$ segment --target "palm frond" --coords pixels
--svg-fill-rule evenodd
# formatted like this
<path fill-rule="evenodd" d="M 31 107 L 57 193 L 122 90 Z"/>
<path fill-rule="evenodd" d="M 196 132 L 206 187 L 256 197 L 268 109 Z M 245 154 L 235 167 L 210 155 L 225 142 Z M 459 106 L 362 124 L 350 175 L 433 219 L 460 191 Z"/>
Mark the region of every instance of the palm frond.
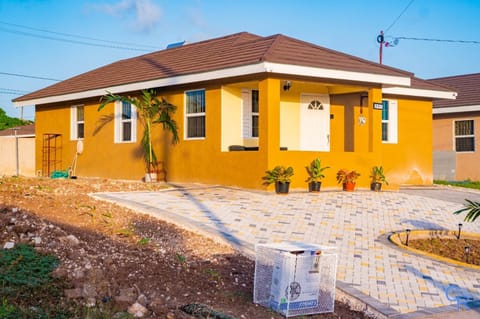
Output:
<path fill-rule="evenodd" d="M 454 212 L 454 214 L 460 214 L 464 212 L 468 212 L 464 219 L 464 221 L 469 222 L 474 222 L 479 216 L 480 218 L 480 202 L 476 202 L 466 199 L 465 200 L 466 202 L 465 207 Z"/>

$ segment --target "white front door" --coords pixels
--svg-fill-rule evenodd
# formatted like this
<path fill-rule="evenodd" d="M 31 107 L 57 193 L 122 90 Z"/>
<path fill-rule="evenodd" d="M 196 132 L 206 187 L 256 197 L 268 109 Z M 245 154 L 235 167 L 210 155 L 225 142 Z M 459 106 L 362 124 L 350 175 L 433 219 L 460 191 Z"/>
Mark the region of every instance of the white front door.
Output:
<path fill-rule="evenodd" d="M 301 94 L 300 127 L 300 150 L 311 151 L 330 151 L 330 112 L 329 95 L 323 94 Z"/>

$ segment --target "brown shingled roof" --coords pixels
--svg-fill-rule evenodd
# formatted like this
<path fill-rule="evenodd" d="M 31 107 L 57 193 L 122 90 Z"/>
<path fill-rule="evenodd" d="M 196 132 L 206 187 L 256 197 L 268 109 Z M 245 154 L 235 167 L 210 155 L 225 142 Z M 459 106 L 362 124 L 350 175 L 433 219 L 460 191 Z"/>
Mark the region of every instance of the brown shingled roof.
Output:
<path fill-rule="evenodd" d="M 474 74 L 460 75 L 440 78 L 430 79 L 429 81 L 439 85 L 450 87 L 459 94 L 455 100 L 435 100 L 433 103 L 433 107 L 436 108 L 448 107 L 463 106 L 480 105 L 480 73 L 476 73 Z"/>
<path fill-rule="evenodd" d="M 270 62 L 322 68 L 392 76 L 411 77 L 411 73 L 379 64 L 282 35 L 275 35 L 267 37 L 262 37 L 252 34 L 243 32 L 235 34 L 190 44 L 179 47 L 159 51 L 128 59 L 118 61 L 60 82 L 45 88 L 14 99 L 13 102 L 30 100 L 111 87 L 115 86 L 204 72 L 254 64 L 261 62 Z"/>
<path fill-rule="evenodd" d="M 17 129 L 16 134 L 18 136 L 33 136 L 35 133 L 35 124 L 30 124 L 28 125 L 20 126 L 3 130 L 0 131 L 0 136 L 15 136 L 15 129 Z"/>

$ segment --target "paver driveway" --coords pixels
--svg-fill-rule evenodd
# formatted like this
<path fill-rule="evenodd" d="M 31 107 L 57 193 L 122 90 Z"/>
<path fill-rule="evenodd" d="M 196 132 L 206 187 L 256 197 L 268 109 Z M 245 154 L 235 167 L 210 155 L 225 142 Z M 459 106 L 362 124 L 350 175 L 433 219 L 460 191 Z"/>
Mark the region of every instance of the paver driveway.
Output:
<path fill-rule="evenodd" d="M 249 254 L 253 254 L 255 244 L 288 240 L 337 246 L 339 256 L 337 278 L 339 282 L 372 298 L 384 305 L 383 311 L 391 314 L 436 312 L 453 307 L 441 308 L 452 303 L 445 296 L 445 288 L 450 284 L 456 284 L 465 289 L 480 292 L 480 271 L 450 265 L 399 250 L 387 241 L 387 233 L 407 229 L 455 229 L 464 217 L 451 214 L 463 205 L 459 203 L 399 192 L 384 192 L 358 191 L 351 193 L 335 191 L 323 191 L 319 193 L 309 193 L 302 191 L 295 191 L 285 196 L 270 193 L 218 186 L 192 185 L 185 187 L 156 192 L 114 193 L 95 194 L 99 199 L 109 200 L 181 225 L 187 228 L 223 238 Z M 464 223 L 464 230 L 480 233 L 480 223 Z M 472 193 L 472 197 L 479 197 L 478 193 Z"/>

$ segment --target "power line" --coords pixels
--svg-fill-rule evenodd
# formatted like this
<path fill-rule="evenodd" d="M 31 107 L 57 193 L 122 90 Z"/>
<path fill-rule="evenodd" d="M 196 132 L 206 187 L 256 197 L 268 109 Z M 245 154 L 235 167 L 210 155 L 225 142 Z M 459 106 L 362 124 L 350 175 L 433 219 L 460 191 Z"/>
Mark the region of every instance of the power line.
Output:
<path fill-rule="evenodd" d="M 2 75 L 6 75 L 20 77 L 36 79 L 52 81 L 56 81 L 57 82 L 62 81 L 62 80 L 51 78 L 36 76 L 30 75 L 18 74 L 14 73 L 2 72 L 0 70 L 0 74 Z"/>
<path fill-rule="evenodd" d="M 0 88 L 0 94 L 15 95 L 23 95 L 29 93 L 28 91 L 24 91 L 20 90 L 5 88 Z"/>
<path fill-rule="evenodd" d="M 134 43 L 121 42 L 90 37 L 78 35 L 67 33 L 60 32 L 37 28 L 22 25 L 0 21 L 0 24 L 21 28 L 34 31 L 43 32 L 53 34 L 70 37 L 89 40 L 119 45 L 126 46 L 137 47 L 141 47 L 153 49 L 161 49 L 158 47 Z"/>
<path fill-rule="evenodd" d="M 402 16 L 414 1 L 415 0 L 411 0 L 408 4 L 399 15 L 391 24 L 388 28 L 385 29 L 385 33 L 389 31 L 396 23 Z"/>
<path fill-rule="evenodd" d="M 139 48 L 127 47 L 112 45 L 101 44 L 97 43 L 93 43 L 84 41 L 74 40 L 62 38 L 55 37 L 42 35 L 31 33 L 15 30 L 11 30 L 3 28 L 0 27 L 0 31 L 14 34 L 18 34 L 26 36 L 34 37 L 52 40 L 62 42 L 63 42 L 86 45 L 90 46 L 110 48 L 128 50 L 136 51 L 151 52 L 151 50 L 143 49 Z"/>
<path fill-rule="evenodd" d="M 480 44 L 480 41 L 470 40 L 461 40 L 441 39 L 425 38 L 407 37 L 393 37 L 394 39 L 401 40 L 410 40 L 423 41 L 442 42 L 456 43 L 471 44 Z"/>

